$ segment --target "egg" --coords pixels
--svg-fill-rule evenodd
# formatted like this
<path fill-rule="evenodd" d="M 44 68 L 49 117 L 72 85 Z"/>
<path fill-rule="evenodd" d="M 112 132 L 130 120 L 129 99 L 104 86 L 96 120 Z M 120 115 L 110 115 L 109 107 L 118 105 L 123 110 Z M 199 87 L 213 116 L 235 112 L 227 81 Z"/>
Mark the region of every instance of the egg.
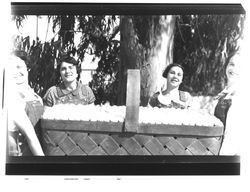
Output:
<path fill-rule="evenodd" d="M 118 122 L 124 122 L 126 114 L 126 106 L 110 106 L 109 104 L 101 105 L 97 105 L 63 104 L 59 104 L 52 107 L 46 107 L 42 118 L 45 119 L 67 120 L 78 121 L 89 121 Z M 139 107 L 139 123 L 152 124 L 170 124 L 174 125 L 207 126 L 223 126 L 222 122 L 214 116 L 199 110 L 183 109 L 150 107 Z"/>

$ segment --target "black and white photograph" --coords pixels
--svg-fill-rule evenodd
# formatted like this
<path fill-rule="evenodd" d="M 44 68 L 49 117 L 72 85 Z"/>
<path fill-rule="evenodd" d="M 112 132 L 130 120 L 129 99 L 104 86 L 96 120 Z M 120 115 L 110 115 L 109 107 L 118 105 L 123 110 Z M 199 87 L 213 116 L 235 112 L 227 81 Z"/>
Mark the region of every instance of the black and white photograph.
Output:
<path fill-rule="evenodd" d="M 3 68 L 1 81 L 3 89 L 2 106 L 6 128 L 6 165 L 5 170 L 7 175 L 218 175 L 241 175 L 241 137 L 243 133 L 235 117 L 239 114 L 239 97 L 243 58 L 242 53 L 244 49 L 246 13 L 241 4 L 180 5 L 168 4 L 133 4 L 43 3 L 11 2 L 10 35 L 11 39 L 7 65 Z"/>

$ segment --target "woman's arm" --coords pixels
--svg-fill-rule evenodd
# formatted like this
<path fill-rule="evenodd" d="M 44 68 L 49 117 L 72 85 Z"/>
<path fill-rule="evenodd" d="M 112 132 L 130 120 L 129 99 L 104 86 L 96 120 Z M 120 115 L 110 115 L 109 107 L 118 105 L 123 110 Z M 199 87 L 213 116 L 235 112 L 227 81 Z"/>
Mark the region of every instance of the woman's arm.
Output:
<path fill-rule="evenodd" d="M 16 125 L 25 136 L 26 138 L 33 155 L 38 156 L 44 156 L 44 154 L 39 141 L 35 132 L 34 128 L 24 110 L 21 109 L 17 107 L 18 108 L 12 109 L 9 110 L 10 114 L 14 116 L 12 117 Z"/>

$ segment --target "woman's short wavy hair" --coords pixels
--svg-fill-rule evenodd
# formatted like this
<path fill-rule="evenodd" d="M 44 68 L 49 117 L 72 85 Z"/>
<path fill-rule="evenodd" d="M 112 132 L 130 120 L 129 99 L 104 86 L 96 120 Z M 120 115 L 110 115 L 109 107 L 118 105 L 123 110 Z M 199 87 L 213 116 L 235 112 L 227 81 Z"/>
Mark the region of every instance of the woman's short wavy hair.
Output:
<path fill-rule="evenodd" d="M 177 63 L 171 63 L 173 64 L 169 64 L 164 70 L 162 76 L 165 78 L 167 78 L 169 72 L 171 68 L 176 66 L 179 67 L 184 71 L 183 67 L 181 65 Z"/>
<path fill-rule="evenodd" d="M 65 55 L 61 56 L 58 60 L 58 64 L 57 69 L 58 67 L 58 72 L 60 72 L 60 68 L 62 63 L 64 62 L 72 64 L 72 65 L 76 66 L 78 77 L 80 74 L 81 70 L 81 66 L 80 66 L 78 61 L 73 57 L 67 54 L 68 55 Z"/>

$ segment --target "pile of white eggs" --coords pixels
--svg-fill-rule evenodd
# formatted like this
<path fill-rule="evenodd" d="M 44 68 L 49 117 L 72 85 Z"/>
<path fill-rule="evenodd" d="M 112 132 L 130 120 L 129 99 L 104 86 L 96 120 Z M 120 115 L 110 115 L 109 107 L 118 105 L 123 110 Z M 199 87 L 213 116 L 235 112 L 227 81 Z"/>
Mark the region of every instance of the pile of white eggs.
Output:
<path fill-rule="evenodd" d="M 125 116 L 126 106 L 122 106 L 98 105 L 89 105 L 63 104 L 59 104 L 52 107 L 46 107 L 42 118 L 45 119 L 65 120 L 80 121 L 102 121 L 123 122 Z"/>
<path fill-rule="evenodd" d="M 197 110 L 185 109 L 165 108 L 158 108 L 156 107 L 152 108 L 144 107 L 140 107 L 139 123 L 154 124 L 165 124 L 178 125 L 209 126 L 223 126 L 222 122 L 214 116 L 209 114 L 210 113 L 205 113 L 201 111 Z"/>
<path fill-rule="evenodd" d="M 126 110 L 126 106 L 94 105 L 86 105 L 64 104 L 60 104 L 52 107 L 48 107 L 46 108 L 42 118 L 45 119 L 66 120 L 77 121 L 89 121 L 122 122 L 125 120 Z M 139 107 L 139 123 L 152 124 L 166 124 L 179 125 L 216 126 L 223 126 L 221 121 L 212 115 L 200 111 L 187 109 L 163 108 L 159 108 L 143 107 Z"/>

